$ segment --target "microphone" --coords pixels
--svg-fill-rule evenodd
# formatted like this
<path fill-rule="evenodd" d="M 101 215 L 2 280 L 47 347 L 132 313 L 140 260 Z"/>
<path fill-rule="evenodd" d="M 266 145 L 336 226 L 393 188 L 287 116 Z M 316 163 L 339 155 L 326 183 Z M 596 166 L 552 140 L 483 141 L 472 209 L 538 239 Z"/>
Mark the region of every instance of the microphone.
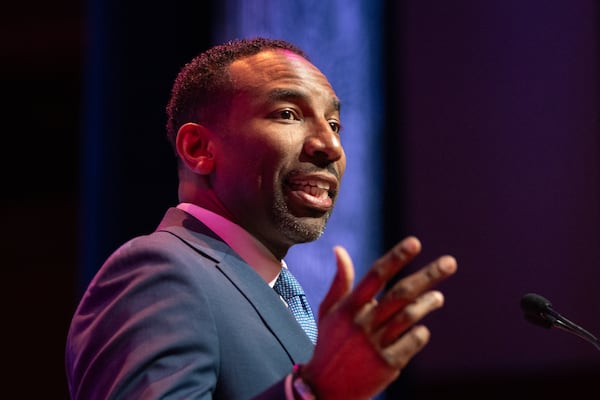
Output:
<path fill-rule="evenodd" d="M 524 313 L 525 319 L 531 323 L 549 329 L 554 327 L 575 335 L 585 340 L 593 345 L 600 351 L 600 342 L 598 338 L 580 326 L 571 321 L 554 310 L 550 301 L 539 295 L 534 293 L 528 293 L 521 298 L 520 305 Z"/>

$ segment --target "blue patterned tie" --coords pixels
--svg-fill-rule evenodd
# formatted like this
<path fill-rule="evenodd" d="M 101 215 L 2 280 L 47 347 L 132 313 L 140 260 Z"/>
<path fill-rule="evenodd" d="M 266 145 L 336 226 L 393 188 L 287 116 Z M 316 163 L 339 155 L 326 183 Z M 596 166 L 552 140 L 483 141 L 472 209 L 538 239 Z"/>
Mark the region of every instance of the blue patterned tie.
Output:
<path fill-rule="evenodd" d="M 286 302 L 290 311 L 299 323 L 313 343 L 316 343 L 317 335 L 317 328 L 313 314 L 304 292 L 300 284 L 287 268 L 282 267 L 279 275 L 273 287 L 273 288 Z"/>

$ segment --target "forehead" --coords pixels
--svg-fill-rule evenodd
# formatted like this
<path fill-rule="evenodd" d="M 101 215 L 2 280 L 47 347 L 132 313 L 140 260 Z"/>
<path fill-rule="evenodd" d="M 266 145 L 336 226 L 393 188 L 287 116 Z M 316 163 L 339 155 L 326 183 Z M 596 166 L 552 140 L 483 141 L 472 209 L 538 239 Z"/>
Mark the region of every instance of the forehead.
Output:
<path fill-rule="evenodd" d="M 230 74 L 236 90 L 243 92 L 267 92 L 283 88 L 295 89 L 307 92 L 308 95 L 327 98 L 332 102 L 339 104 L 337 97 L 329 81 L 319 69 L 303 57 L 290 51 L 278 50 L 268 50 L 233 62 L 230 67 Z"/>

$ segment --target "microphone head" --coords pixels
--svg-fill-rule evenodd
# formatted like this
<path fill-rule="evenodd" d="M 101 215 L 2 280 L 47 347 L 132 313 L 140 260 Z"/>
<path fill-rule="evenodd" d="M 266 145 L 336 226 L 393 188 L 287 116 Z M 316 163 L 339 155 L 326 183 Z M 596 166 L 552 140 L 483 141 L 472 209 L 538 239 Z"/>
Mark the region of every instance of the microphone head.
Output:
<path fill-rule="evenodd" d="M 525 319 L 531 323 L 545 328 L 549 329 L 554 326 L 555 319 L 547 313 L 551 310 L 551 302 L 538 294 L 532 293 L 527 293 L 521 299 L 520 304 L 522 311 L 523 309 Z"/>
<path fill-rule="evenodd" d="M 528 293 L 521 298 L 520 305 L 523 311 L 528 314 L 537 314 L 541 313 L 546 312 L 551 309 L 552 305 L 550 301 L 539 295 L 534 293 Z"/>

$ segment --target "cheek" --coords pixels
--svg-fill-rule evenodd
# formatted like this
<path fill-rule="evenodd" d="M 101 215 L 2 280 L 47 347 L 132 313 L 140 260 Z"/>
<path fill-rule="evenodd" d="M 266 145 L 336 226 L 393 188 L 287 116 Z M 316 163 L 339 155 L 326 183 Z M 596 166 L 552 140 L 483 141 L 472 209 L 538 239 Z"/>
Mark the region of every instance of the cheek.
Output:
<path fill-rule="evenodd" d="M 285 169 L 290 168 L 299 160 L 303 147 L 303 132 L 299 132 L 297 127 L 271 123 L 262 119 L 257 119 L 237 128 L 236 133 L 231 134 L 225 146 L 231 149 L 225 153 L 229 163 L 241 169 L 240 174 L 255 175 L 249 179 L 256 180 L 255 176 L 262 177 L 264 184 L 270 184 L 266 180 L 272 181 L 277 179 L 277 175 L 282 174 Z"/>
<path fill-rule="evenodd" d="M 342 156 L 338 162 L 338 166 L 339 178 L 341 179 L 344 174 L 346 168 L 347 162 L 346 157 L 344 152 L 343 151 Z"/>
<path fill-rule="evenodd" d="M 255 143 L 254 150 L 258 156 L 259 154 L 263 164 L 270 167 L 272 169 L 280 168 L 285 165 L 295 163 L 299 159 L 302 148 L 302 141 L 293 135 L 287 135 L 283 132 L 276 132 L 267 136 L 266 140 L 259 140 L 256 145 Z"/>

